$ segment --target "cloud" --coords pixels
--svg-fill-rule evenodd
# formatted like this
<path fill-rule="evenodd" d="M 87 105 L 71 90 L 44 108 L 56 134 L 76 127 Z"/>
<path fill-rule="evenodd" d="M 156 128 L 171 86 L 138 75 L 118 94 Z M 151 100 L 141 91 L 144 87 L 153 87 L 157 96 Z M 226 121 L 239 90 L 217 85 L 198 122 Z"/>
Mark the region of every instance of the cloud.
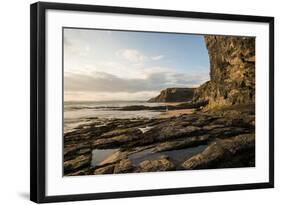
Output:
<path fill-rule="evenodd" d="M 117 56 L 119 56 L 131 62 L 136 63 L 142 63 L 145 59 L 146 61 L 147 57 L 139 51 L 134 49 L 123 49 L 116 52 Z"/>
<path fill-rule="evenodd" d="M 69 38 L 65 36 L 64 39 L 64 54 L 65 58 L 67 58 L 88 57 L 90 58 L 93 57 L 94 52 L 91 46 L 87 44 L 82 44 L 79 42 L 71 41 L 70 38 Z"/>
<path fill-rule="evenodd" d="M 73 45 L 72 44 L 70 40 L 68 39 L 70 38 L 64 37 L 63 42 L 65 47 L 69 47 Z"/>
<path fill-rule="evenodd" d="M 133 101 L 137 100 L 141 101 L 149 99 L 159 94 L 157 91 L 148 91 L 131 93 L 125 92 L 118 92 L 114 93 L 108 92 L 98 92 L 84 91 L 79 92 L 65 91 L 64 94 L 64 100 L 67 101 Z"/>
<path fill-rule="evenodd" d="M 150 58 L 153 60 L 159 60 L 163 58 L 165 56 L 161 55 L 157 55 L 159 56 L 154 56 Z"/>
<path fill-rule="evenodd" d="M 92 72 L 92 75 L 76 74 L 69 73 L 64 76 L 64 87 L 65 91 L 78 92 L 107 92 L 114 93 L 123 92 L 132 94 L 138 92 L 157 92 L 168 87 L 196 87 L 207 80 L 205 75 L 193 75 L 174 73 L 169 72 L 153 73 L 149 74 L 146 78 L 142 79 L 138 78 L 132 79 L 121 78 L 117 76 L 108 73 L 102 72 Z"/>
<path fill-rule="evenodd" d="M 123 50 L 118 50 L 116 53 L 117 56 L 129 61 L 129 62 L 136 63 L 143 63 L 144 61 L 151 60 L 158 61 L 156 60 L 160 60 L 165 56 L 161 55 L 158 55 L 150 57 L 135 49 L 121 49 Z"/>

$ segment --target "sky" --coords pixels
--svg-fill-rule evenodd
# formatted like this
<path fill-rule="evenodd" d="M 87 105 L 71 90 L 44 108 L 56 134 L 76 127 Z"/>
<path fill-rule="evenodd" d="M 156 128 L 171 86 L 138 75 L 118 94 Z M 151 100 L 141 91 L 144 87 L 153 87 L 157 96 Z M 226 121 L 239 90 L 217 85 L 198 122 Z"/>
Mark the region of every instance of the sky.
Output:
<path fill-rule="evenodd" d="M 120 100 L 131 101 L 136 100 L 145 101 L 152 97 L 157 96 L 161 90 L 172 87 L 197 87 L 201 84 L 209 80 L 209 59 L 203 36 L 199 35 L 167 33 L 121 31 L 86 29 L 78 29 L 64 28 L 63 34 L 64 50 L 64 101 L 116 101 Z"/>

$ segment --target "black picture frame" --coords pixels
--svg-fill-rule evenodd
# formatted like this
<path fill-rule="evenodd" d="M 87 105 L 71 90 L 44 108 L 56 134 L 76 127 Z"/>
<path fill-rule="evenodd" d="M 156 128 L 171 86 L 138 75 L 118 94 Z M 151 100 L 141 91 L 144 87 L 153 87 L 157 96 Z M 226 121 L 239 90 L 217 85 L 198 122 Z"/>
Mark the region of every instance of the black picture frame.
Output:
<path fill-rule="evenodd" d="M 252 189 L 269 188 L 274 188 L 274 18 L 261 16 L 235 15 L 211 13 L 194 12 L 167 10 L 162 10 L 138 8 L 117 7 L 105 6 L 75 4 L 55 3 L 39 2 L 31 5 L 30 10 L 30 199 L 35 202 L 40 203 L 85 200 L 91 200 L 115 198 L 148 196 L 193 193 Z M 80 194 L 52 196 L 46 196 L 46 181 L 45 152 L 46 140 L 45 136 L 46 130 L 45 126 L 46 106 L 46 95 L 45 91 L 46 87 L 45 75 L 46 71 L 45 64 L 45 38 L 46 32 L 45 28 L 46 22 L 46 10 L 50 9 L 56 10 L 79 11 L 109 13 L 116 13 L 134 15 L 140 15 L 159 16 L 201 19 L 230 20 L 236 21 L 261 22 L 269 24 L 269 181 L 261 183 L 237 184 L 214 186 L 210 186 L 183 188 L 178 188 L 151 190 L 99 193 Z"/>

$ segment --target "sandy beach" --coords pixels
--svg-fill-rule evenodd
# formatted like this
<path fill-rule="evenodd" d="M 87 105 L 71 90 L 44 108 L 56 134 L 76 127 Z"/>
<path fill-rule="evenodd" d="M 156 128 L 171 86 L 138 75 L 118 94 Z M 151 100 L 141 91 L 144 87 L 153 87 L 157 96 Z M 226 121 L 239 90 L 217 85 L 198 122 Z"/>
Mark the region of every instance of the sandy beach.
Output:
<path fill-rule="evenodd" d="M 166 118 L 177 117 L 184 114 L 192 114 L 197 110 L 195 109 L 181 109 L 179 110 L 169 110 L 161 113 L 159 117 L 160 118 Z"/>

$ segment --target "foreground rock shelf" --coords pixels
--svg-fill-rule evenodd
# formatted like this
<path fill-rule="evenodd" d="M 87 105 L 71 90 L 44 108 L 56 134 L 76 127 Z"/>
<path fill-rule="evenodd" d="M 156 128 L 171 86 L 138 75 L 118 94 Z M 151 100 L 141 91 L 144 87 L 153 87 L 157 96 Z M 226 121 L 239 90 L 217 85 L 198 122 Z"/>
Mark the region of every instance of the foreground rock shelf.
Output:
<path fill-rule="evenodd" d="M 255 110 L 253 104 L 247 105 L 237 105 L 208 110 L 209 111 L 198 111 L 192 114 L 184 114 L 176 117 L 149 119 L 88 119 L 87 125 L 81 125 L 72 131 L 64 134 L 64 175 L 83 175 L 102 174 L 161 171 L 186 170 L 215 168 L 244 167 L 255 166 Z M 104 160 L 98 164 L 92 165 L 92 150 L 102 150 L 106 149 L 114 149 L 118 150 L 111 154 Z"/>

